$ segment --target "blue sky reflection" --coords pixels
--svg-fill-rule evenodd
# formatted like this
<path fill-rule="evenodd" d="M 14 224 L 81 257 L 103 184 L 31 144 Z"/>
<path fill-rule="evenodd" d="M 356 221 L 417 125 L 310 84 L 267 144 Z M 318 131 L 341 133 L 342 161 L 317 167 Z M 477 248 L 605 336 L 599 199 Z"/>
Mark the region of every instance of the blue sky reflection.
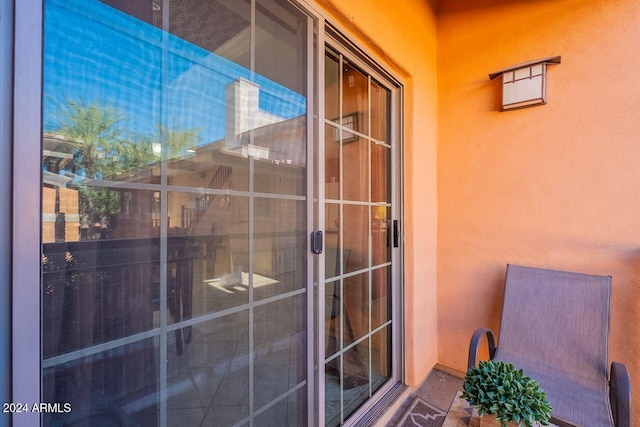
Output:
<path fill-rule="evenodd" d="M 305 97 L 226 59 L 95 0 L 48 0 L 46 7 L 44 65 L 44 132 L 53 132 L 59 127 L 57 111 L 61 103 L 72 100 L 88 104 L 95 102 L 113 107 L 125 113 L 124 128 L 134 134 L 150 136 L 156 133 L 159 124 L 182 129 L 199 129 L 199 146 L 225 138 L 225 87 L 238 78 L 250 80 L 260 85 L 259 106 L 261 110 L 288 119 L 302 115 L 307 110 Z"/>

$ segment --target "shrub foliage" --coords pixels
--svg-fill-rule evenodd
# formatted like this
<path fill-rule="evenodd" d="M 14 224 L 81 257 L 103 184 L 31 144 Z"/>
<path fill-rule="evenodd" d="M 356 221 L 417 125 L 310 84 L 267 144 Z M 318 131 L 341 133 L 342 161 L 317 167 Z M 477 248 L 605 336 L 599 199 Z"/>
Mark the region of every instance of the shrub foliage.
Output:
<path fill-rule="evenodd" d="M 508 422 L 518 422 L 520 427 L 532 427 L 536 421 L 545 426 L 549 425 L 552 408 L 547 400 L 545 392 L 540 388 L 540 384 L 529 376 L 525 375 L 522 369 L 517 369 L 511 364 L 499 361 L 481 361 L 479 366 L 469 369 L 466 374 L 463 386 L 464 390 L 462 397 L 478 410 L 479 414 L 493 414 L 501 423 L 502 427 L 506 427 Z"/>

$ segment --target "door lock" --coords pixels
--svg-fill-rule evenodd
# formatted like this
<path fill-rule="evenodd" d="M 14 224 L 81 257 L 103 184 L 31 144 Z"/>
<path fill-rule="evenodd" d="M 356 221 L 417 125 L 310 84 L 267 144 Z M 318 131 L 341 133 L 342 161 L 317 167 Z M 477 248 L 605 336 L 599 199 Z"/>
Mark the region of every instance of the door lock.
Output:
<path fill-rule="evenodd" d="M 318 230 L 311 232 L 311 250 L 313 254 L 321 254 L 323 249 L 323 232 L 319 230 Z"/>

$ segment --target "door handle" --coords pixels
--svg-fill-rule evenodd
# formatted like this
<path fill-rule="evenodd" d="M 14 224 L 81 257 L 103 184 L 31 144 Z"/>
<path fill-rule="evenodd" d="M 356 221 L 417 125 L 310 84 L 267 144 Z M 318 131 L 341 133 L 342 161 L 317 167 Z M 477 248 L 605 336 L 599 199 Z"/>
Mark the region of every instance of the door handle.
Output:
<path fill-rule="evenodd" d="M 399 245 L 399 221 L 397 220 L 393 220 L 393 247 L 398 249 Z"/>
<path fill-rule="evenodd" d="M 320 254 L 322 253 L 323 243 L 323 232 L 319 230 L 316 230 L 311 233 L 311 250 L 313 254 Z"/>

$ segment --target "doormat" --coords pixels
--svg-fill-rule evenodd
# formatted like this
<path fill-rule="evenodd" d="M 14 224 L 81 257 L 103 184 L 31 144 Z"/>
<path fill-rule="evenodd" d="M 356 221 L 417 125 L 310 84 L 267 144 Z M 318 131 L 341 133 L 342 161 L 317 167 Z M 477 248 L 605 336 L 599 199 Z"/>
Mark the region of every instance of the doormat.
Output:
<path fill-rule="evenodd" d="M 444 421 L 446 416 L 446 413 L 428 403 L 420 398 L 416 398 L 398 424 L 399 427 L 440 427 Z"/>

